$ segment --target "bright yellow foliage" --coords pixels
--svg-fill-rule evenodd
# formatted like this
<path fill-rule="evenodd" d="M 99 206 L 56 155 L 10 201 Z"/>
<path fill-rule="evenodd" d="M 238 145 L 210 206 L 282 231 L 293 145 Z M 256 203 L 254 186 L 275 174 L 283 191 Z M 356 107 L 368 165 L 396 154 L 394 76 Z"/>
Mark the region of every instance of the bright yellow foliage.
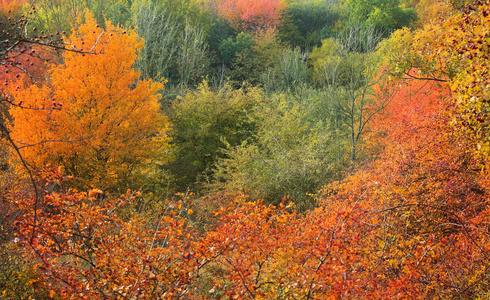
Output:
<path fill-rule="evenodd" d="M 416 8 L 418 19 L 415 23 L 416 26 L 422 28 L 425 24 L 438 23 L 439 19 L 447 15 L 447 11 L 449 10 L 449 4 L 445 1 L 435 0 L 437 1 L 431 0 L 422 0 L 417 4 Z"/>

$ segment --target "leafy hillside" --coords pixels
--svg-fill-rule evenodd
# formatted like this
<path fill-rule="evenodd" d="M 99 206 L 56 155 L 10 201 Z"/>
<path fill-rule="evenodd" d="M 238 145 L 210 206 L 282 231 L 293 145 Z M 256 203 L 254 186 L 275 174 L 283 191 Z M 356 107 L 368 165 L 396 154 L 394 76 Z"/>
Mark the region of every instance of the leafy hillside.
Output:
<path fill-rule="evenodd" d="M 0 299 L 486 299 L 490 294 L 488 219 L 490 179 L 489 99 L 490 1 L 414 1 L 198 0 L 75 1 L 0 1 L 2 31 L 0 41 L 2 93 L 0 99 L 0 239 Z"/>

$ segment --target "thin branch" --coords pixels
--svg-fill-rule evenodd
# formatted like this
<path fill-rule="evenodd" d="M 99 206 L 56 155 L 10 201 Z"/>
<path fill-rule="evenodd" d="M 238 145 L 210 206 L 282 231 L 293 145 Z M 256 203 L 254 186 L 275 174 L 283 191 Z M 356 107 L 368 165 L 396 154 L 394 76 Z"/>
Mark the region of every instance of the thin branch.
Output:
<path fill-rule="evenodd" d="M 435 77 L 419 77 L 412 75 L 407 72 L 407 73 L 404 74 L 409 77 L 404 79 L 409 79 L 423 80 L 427 80 L 441 82 L 449 82 L 449 80 L 448 79 L 444 79 Z"/>
<path fill-rule="evenodd" d="M 82 139 L 80 140 L 74 140 L 76 141 L 70 140 L 46 140 L 42 141 L 32 144 L 28 144 L 21 146 L 18 147 L 19 150 L 24 148 L 36 146 L 42 144 L 54 142 L 60 142 L 73 144 L 74 142 L 78 142 L 84 140 Z"/>
<path fill-rule="evenodd" d="M 34 216 L 32 234 L 30 242 L 32 243 L 34 238 L 35 232 L 37 225 L 37 209 L 39 198 L 39 192 L 33 175 L 29 167 L 21 154 L 19 149 L 16 144 L 11 137 L 7 127 L 2 123 L 4 122 L 0 122 L 0 127 L 5 133 L 5 135 L 8 141 L 12 146 L 20 159 L 22 164 L 27 171 L 31 182 L 34 188 L 35 195 L 34 206 Z"/>

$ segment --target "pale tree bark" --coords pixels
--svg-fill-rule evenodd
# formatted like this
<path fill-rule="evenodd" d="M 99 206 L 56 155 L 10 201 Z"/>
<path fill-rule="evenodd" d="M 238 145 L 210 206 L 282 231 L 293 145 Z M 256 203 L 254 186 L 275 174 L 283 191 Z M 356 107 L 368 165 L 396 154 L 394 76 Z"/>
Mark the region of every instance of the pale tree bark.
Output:
<path fill-rule="evenodd" d="M 143 78 L 161 79 L 161 77 L 167 76 L 174 60 L 175 55 L 179 49 L 177 42 L 177 38 L 179 33 L 179 24 L 163 9 L 161 9 L 151 1 L 146 0 L 138 2 L 133 7 L 137 34 L 145 40 L 145 47 L 140 54 L 140 58 L 137 62 L 136 65 Z"/>
<path fill-rule="evenodd" d="M 142 0 L 134 3 L 133 8 L 135 19 L 137 33 L 145 40 L 145 46 L 141 53 L 141 57 L 137 63 L 137 67 L 140 71 L 143 78 L 150 78 L 158 80 L 167 79 L 171 85 L 176 86 L 181 91 L 185 90 L 190 84 L 199 81 L 204 73 L 207 64 L 205 35 L 202 29 L 197 25 L 192 24 L 189 20 L 181 21 L 171 13 L 163 6 L 148 0 Z"/>
<path fill-rule="evenodd" d="M 342 123 L 348 130 L 350 149 L 350 160 L 354 163 L 360 150 L 359 144 L 372 118 L 386 107 L 393 97 L 383 97 L 383 99 L 376 99 L 373 87 L 381 83 L 384 78 L 381 73 L 381 58 L 376 51 L 377 45 L 381 39 L 381 35 L 372 28 L 359 26 L 354 27 L 340 35 L 336 40 L 336 53 L 320 68 L 316 69 L 329 98 L 330 107 L 335 123 Z"/>

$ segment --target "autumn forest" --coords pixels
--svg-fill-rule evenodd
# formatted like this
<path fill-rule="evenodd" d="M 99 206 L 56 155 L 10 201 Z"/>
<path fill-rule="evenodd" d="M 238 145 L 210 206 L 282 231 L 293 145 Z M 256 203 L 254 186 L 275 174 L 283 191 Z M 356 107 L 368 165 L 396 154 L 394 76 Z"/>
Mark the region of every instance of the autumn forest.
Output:
<path fill-rule="evenodd" d="M 490 293 L 490 1 L 484 0 L 0 0 L 0 299 L 489 299 Z"/>

